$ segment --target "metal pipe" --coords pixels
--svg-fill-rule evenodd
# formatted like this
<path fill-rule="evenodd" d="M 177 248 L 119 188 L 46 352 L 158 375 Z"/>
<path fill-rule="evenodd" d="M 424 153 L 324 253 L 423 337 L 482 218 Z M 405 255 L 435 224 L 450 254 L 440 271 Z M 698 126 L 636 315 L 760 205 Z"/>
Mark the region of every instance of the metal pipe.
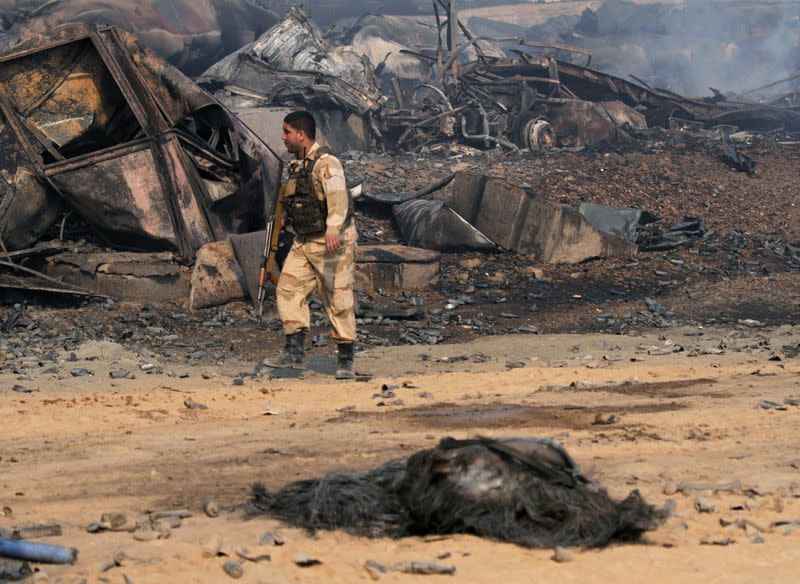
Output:
<path fill-rule="evenodd" d="M 48 544 L 38 543 L 21 540 L 0 539 L 0 557 L 20 560 L 24 560 L 41 563 L 58 564 L 73 564 L 77 559 L 78 550 L 75 548 L 70 548 Z"/>

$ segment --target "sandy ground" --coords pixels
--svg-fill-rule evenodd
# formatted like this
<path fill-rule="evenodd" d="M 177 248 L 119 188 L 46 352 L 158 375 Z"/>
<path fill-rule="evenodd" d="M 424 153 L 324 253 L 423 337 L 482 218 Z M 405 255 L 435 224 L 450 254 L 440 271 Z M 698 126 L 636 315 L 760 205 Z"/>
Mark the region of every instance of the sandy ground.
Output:
<path fill-rule="evenodd" d="M 782 404 L 786 398 L 800 397 L 800 362 L 789 356 L 800 341 L 800 328 L 673 328 L 645 336 L 589 335 L 496 336 L 458 345 L 375 349 L 359 359 L 358 366 L 376 375 L 369 383 L 335 383 L 324 373 L 333 366 L 332 358 L 316 357 L 305 379 L 246 378 L 244 386 L 235 386 L 222 369 L 202 380 L 199 368 L 186 367 L 189 379 L 147 375 L 138 370 L 140 358 L 113 342 L 88 343 L 77 352 L 78 364 L 95 370 L 95 377 L 59 379 L 35 370 L 23 380 L 5 373 L 0 380 L 0 507 L 9 506 L 14 514 L 0 518 L 0 528 L 59 522 L 64 535 L 42 541 L 78 547 L 80 554 L 75 566 L 44 566 L 50 582 L 220 582 L 229 580 L 222 570 L 225 557 L 204 558 L 203 547 L 217 536 L 231 554 L 238 547 L 271 553 L 271 561 L 245 562 L 242 582 L 371 582 L 364 565 L 369 559 L 388 565 L 404 560 L 437 561 L 454 565 L 458 582 L 631 582 L 649 579 L 661 582 L 796 582 L 800 567 L 800 527 L 770 527 L 773 522 L 800 520 L 800 408 L 789 405 L 782 411 L 756 408 L 763 399 Z M 655 505 L 674 498 L 677 511 L 663 528 L 648 535 L 645 544 L 575 551 L 572 563 L 553 563 L 551 550 L 529 550 L 467 536 L 372 541 L 337 533 L 307 534 L 266 518 L 244 519 L 241 508 L 255 479 L 274 487 L 327 472 L 364 469 L 435 444 L 443 436 L 469 437 L 480 433 L 495 436 L 521 435 L 550 436 L 562 441 L 587 472 L 620 498 L 636 487 Z M 194 512 L 168 539 L 140 542 L 126 532 L 87 533 L 86 527 L 106 512 L 121 512 L 138 521 L 147 511 L 186 508 Z M 280 531 L 287 541 L 282 547 L 263 548 L 258 541 L 266 531 Z M 110 380 L 108 370 L 123 366 L 137 369 L 135 380 Z M 217 519 L 204 516 L 201 505 L 211 496 L 224 508 Z M 391 573 L 379 578 L 387 582 L 448 579 Z M 121 549 L 130 559 L 102 574 L 99 568 Z M 698 513 L 693 505 L 700 495 L 718 508 L 713 513 Z M 383 384 L 403 385 L 393 398 L 375 397 Z M 300 554 L 323 563 L 303 569 L 292 561 Z M 620 417 L 614 425 L 592 425 L 597 415 Z M 16 383 L 38 391 L 26 395 L 10 391 Z M 703 539 L 734 541 L 728 546 L 700 544 Z M 747 530 L 721 522 L 750 519 Z M 737 480 L 740 486 L 722 491 L 711 488 Z M 207 405 L 207 409 L 187 409 L 185 399 Z M 476 353 L 491 357 L 486 363 L 472 362 Z"/>

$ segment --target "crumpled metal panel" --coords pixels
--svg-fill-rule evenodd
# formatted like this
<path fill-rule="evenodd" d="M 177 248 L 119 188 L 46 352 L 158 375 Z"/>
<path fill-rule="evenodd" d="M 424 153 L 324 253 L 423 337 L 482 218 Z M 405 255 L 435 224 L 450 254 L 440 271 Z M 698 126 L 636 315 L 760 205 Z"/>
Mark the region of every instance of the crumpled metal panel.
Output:
<path fill-rule="evenodd" d="M 222 84 L 234 92 L 244 91 L 263 98 L 271 105 L 316 103 L 324 98 L 331 104 L 344 107 L 360 115 L 380 108 L 382 95 L 376 85 L 370 60 L 359 51 L 346 47 L 334 47 L 324 39 L 323 32 L 300 10 L 291 7 L 285 19 L 270 29 L 254 42 L 231 54 L 209 68 L 200 78 L 201 84 Z"/>
<path fill-rule="evenodd" d="M 611 206 L 587 203 L 582 203 L 579 208 L 579 212 L 596 228 L 604 234 L 614 237 L 619 237 L 631 242 L 636 241 L 636 233 L 639 226 L 649 223 L 657 218 L 652 214 L 641 209 L 631 208 L 619 208 Z"/>
<path fill-rule="evenodd" d="M 152 149 L 145 143 L 132 151 L 125 149 L 105 160 L 58 173 L 50 177 L 50 181 L 66 198 L 70 206 L 104 237 L 111 245 L 142 250 L 178 249 L 178 242 Z"/>
<path fill-rule="evenodd" d="M 412 200 L 393 207 L 393 213 L 403 238 L 408 245 L 438 251 L 468 249 L 485 250 L 496 249 L 494 243 L 459 215 L 440 201 L 424 200 Z"/>
<path fill-rule="evenodd" d="M 21 166 L 17 171 L 13 185 L 6 193 L 0 206 L 0 237 L 8 249 L 20 250 L 30 246 L 46 233 L 56 221 L 64 208 L 63 200 L 51 189 L 39 182 L 32 171 Z"/>
<path fill-rule="evenodd" d="M 182 259 L 191 260 L 196 250 L 231 233 L 262 229 L 271 213 L 275 185 L 279 179 L 279 158 L 252 132 L 216 100 L 152 52 L 139 47 L 132 36 L 112 28 L 74 25 L 34 37 L 0 58 L 0 108 L 22 146 L 39 180 L 50 184 L 108 243 L 123 249 L 177 251 Z"/>

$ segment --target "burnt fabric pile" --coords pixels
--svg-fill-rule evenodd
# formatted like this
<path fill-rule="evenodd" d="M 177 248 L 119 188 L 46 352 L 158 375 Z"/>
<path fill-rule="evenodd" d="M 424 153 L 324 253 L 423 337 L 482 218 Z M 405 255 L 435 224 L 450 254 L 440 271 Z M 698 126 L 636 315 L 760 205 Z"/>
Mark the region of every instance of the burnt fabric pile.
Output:
<path fill-rule="evenodd" d="M 615 541 L 634 541 L 663 522 L 666 513 L 646 503 L 636 490 L 621 502 L 613 500 L 606 491 L 581 473 L 579 467 L 563 447 L 548 439 L 519 437 L 506 439 L 479 438 L 470 440 L 443 439 L 436 448 L 418 452 L 406 460 L 395 460 L 365 472 L 333 475 L 295 482 L 278 491 L 270 492 L 261 484 L 254 485 L 249 510 L 251 515 L 266 514 L 310 531 L 341 529 L 357 535 L 394 538 L 417 535 L 466 533 L 529 547 L 576 546 L 603 546 Z"/>

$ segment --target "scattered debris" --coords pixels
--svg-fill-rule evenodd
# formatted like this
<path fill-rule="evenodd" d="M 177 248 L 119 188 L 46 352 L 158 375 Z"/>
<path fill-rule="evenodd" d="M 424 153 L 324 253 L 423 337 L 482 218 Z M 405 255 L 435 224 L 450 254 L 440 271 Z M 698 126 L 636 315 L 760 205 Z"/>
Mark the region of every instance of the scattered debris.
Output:
<path fill-rule="evenodd" d="M 757 404 L 756 408 L 759 409 L 785 411 L 788 409 L 785 405 L 771 401 L 767 400 L 762 400 Z"/>
<path fill-rule="evenodd" d="M 378 580 L 381 576 L 389 573 L 390 571 L 387 567 L 373 560 L 368 560 L 365 564 L 365 569 L 374 580 Z"/>
<path fill-rule="evenodd" d="M 196 410 L 207 410 L 208 406 L 205 404 L 197 402 L 191 399 L 187 399 L 182 403 L 187 409 Z"/>
<path fill-rule="evenodd" d="M 293 558 L 293 562 L 298 566 L 303 568 L 310 567 L 323 564 L 320 560 L 310 557 L 303 555 L 298 555 Z"/>
<path fill-rule="evenodd" d="M 250 561 L 254 563 L 258 563 L 264 561 L 271 561 L 271 555 L 267 553 L 254 553 L 249 550 L 245 548 L 237 548 L 236 553 L 238 556 L 244 560 Z"/>
<path fill-rule="evenodd" d="M 5 319 L 0 327 L 0 332 L 9 333 L 18 325 L 21 318 L 25 311 L 27 303 L 23 303 L 23 304 L 15 306 L 13 312 Z"/>
<path fill-rule="evenodd" d="M 724 156 L 725 161 L 733 168 L 739 171 L 744 172 L 751 176 L 755 173 L 756 163 L 753 159 L 737 151 L 735 147 L 731 143 L 729 138 L 726 134 L 722 139 Z"/>
<path fill-rule="evenodd" d="M 554 554 L 551 559 L 556 562 L 561 563 L 565 563 L 572 562 L 574 558 L 571 552 L 563 547 L 555 547 Z"/>
<path fill-rule="evenodd" d="M 232 578 L 237 579 L 241 578 L 243 576 L 244 572 L 242 565 L 238 562 L 231 559 L 232 560 L 227 560 L 223 566 L 223 569 L 226 574 Z"/>
<path fill-rule="evenodd" d="M 694 506 L 696 510 L 700 513 L 715 513 L 717 510 L 717 506 L 711 503 L 706 499 L 701 497 L 697 497 L 694 501 Z"/>
<path fill-rule="evenodd" d="M 63 534 L 61 525 L 55 524 L 50 525 L 36 525 L 16 528 L 12 530 L 12 539 L 34 539 L 50 537 L 59 537 Z"/>
<path fill-rule="evenodd" d="M 213 498 L 208 498 L 204 504 L 204 511 L 207 516 L 214 518 L 220 515 L 220 509 L 216 502 Z"/>
<path fill-rule="evenodd" d="M 40 563 L 61 564 L 73 564 L 77 559 L 78 549 L 20 540 L 0 538 L 0 558 L 6 558 L 16 560 L 23 560 Z"/>
<path fill-rule="evenodd" d="M 655 228 L 641 228 L 636 236 L 640 251 L 665 251 L 692 245 L 693 238 L 707 238 L 712 234 L 707 229 L 700 218 L 685 217 L 683 221 L 673 225 L 663 232 Z"/>
<path fill-rule="evenodd" d="M 203 557 L 210 558 L 230 555 L 224 548 L 224 541 L 218 536 L 214 536 L 208 543 L 204 545 L 202 553 Z"/>
<path fill-rule="evenodd" d="M 451 565 L 426 562 L 411 561 L 407 562 L 400 562 L 393 565 L 391 570 L 403 573 L 418 575 L 450 575 L 454 574 L 456 570 L 455 566 Z"/>
<path fill-rule="evenodd" d="M 260 541 L 260 545 L 273 546 L 280 546 L 284 545 L 285 541 L 283 537 L 280 533 L 276 532 L 266 532 L 261 536 Z"/>
<path fill-rule="evenodd" d="M 680 492 L 687 495 L 694 493 L 701 493 L 708 492 L 716 494 L 719 493 L 727 493 L 734 494 L 742 491 L 742 486 L 740 480 L 734 480 L 729 482 L 716 484 L 712 483 L 707 484 L 701 483 L 680 483 L 676 488 L 675 492 Z"/>
<path fill-rule="evenodd" d="M 0 581 L 16 582 L 20 581 L 24 581 L 33 575 L 33 570 L 28 562 L 16 560 L 7 559 L 0 555 Z"/>
<path fill-rule="evenodd" d="M 115 553 L 112 559 L 100 565 L 99 571 L 102 573 L 106 572 L 116 567 L 121 567 L 123 563 L 128 557 L 126 551 L 120 550 Z"/>
<path fill-rule="evenodd" d="M 618 415 L 611 415 L 607 417 L 600 413 L 597 413 L 591 425 L 611 425 L 619 423 L 621 419 Z"/>
<path fill-rule="evenodd" d="M 706 536 L 701 539 L 700 544 L 703 545 L 728 546 L 736 542 L 733 538 L 725 537 L 720 537 Z"/>
<path fill-rule="evenodd" d="M 659 220 L 658 216 L 642 209 L 626 208 L 619 208 L 603 205 L 588 203 L 580 203 L 579 212 L 595 227 L 604 234 L 634 242 L 637 241 L 638 231 L 641 227 Z"/>

